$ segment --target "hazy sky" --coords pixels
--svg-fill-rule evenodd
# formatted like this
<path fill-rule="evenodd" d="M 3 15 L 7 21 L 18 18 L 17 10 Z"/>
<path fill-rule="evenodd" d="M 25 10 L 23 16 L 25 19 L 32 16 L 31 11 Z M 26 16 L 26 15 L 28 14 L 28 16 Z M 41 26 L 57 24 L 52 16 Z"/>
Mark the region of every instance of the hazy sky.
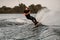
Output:
<path fill-rule="evenodd" d="M 23 3 L 27 6 L 31 5 L 32 4 L 42 4 L 40 5 L 45 6 L 49 8 L 50 9 L 56 9 L 54 10 L 59 9 L 60 9 L 60 0 L 0 0 L 0 7 L 6 5 L 4 6 L 13 7 L 19 4 L 19 3 Z"/>

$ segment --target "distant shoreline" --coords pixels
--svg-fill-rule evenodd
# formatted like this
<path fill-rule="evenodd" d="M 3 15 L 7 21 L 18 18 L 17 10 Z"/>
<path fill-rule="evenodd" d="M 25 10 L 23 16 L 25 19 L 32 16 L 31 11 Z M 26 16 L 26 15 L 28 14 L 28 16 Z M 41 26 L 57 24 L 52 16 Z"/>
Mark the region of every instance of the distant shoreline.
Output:
<path fill-rule="evenodd" d="M 4 6 L 0 7 L 0 15 L 1 13 L 3 14 L 6 13 L 4 14 L 11 13 L 15 13 L 13 14 L 17 13 L 20 14 L 18 13 L 23 13 L 25 9 L 27 6 L 25 4 L 21 3 L 21 4 L 18 5 L 20 6 L 14 6 L 13 8 Z M 32 5 L 28 6 L 31 12 L 32 13 L 36 13 L 40 10 L 44 8 L 45 8 L 47 7 L 42 7 L 41 4 L 36 4 L 38 5 L 30 4 Z"/>
<path fill-rule="evenodd" d="M 0 13 L 1 14 L 24 14 L 22 13 Z M 36 13 L 30 13 L 33 14 L 38 14 Z"/>

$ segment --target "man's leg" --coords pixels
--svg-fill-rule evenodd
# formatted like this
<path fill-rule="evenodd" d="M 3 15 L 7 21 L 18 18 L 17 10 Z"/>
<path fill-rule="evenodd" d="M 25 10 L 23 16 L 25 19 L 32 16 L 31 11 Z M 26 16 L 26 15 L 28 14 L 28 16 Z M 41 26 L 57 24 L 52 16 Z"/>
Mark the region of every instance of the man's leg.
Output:
<path fill-rule="evenodd" d="M 31 16 L 31 18 L 30 18 L 35 25 L 38 23 L 36 19 L 35 18 Z"/>
<path fill-rule="evenodd" d="M 39 22 L 36 21 L 36 19 L 34 19 L 32 20 L 35 25 Z"/>
<path fill-rule="evenodd" d="M 32 20 L 32 22 L 36 25 L 38 23 L 36 19 L 32 16 L 27 16 L 26 18 L 30 20 Z"/>

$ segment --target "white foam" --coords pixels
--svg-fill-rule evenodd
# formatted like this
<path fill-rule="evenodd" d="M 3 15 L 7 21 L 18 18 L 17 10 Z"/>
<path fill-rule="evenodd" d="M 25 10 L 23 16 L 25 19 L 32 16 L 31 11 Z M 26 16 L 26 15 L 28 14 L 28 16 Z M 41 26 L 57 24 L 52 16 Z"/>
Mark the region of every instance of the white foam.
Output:
<path fill-rule="evenodd" d="M 18 18 L 17 17 L 16 21 L 22 23 L 23 22 L 27 22 L 25 20 Z"/>
<path fill-rule="evenodd" d="M 25 23 L 27 22 L 23 19 L 17 18 L 9 18 L 11 19 L 7 19 L 4 21 L 14 22 Z"/>

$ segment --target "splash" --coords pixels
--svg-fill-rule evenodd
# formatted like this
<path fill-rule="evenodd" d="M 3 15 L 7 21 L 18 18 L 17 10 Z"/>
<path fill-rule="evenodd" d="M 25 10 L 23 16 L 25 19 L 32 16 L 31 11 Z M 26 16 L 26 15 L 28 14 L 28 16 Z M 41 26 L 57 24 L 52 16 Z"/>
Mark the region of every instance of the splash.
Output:
<path fill-rule="evenodd" d="M 36 16 L 37 21 L 43 23 L 41 24 L 50 25 L 60 25 L 60 20 L 59 22 L 60 18 L 60 11 L 56 10 L 57 11 L 46 9 L 48 8 L 46 8 L 42 9 L 40 12 L 39 10 Z"/>

